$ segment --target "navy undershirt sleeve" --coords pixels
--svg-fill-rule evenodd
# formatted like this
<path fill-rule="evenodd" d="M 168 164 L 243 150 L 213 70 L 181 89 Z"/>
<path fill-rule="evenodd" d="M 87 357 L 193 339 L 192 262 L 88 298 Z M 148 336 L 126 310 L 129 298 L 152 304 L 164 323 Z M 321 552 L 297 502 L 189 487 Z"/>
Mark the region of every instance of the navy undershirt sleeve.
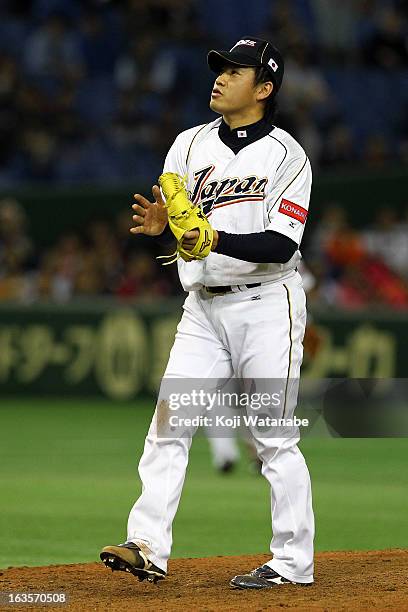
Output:
<path fill-rule="evenodd" d="M 285 263 L 289 261 L 298 248 L 297 243 L 283 234 L 270 230 L 264 232 L 245 234 L 232 234 L 222 231 L 218 231 L 219 240 L 215 252 L 221 254 L 245 261 L 256 263 Z"/>

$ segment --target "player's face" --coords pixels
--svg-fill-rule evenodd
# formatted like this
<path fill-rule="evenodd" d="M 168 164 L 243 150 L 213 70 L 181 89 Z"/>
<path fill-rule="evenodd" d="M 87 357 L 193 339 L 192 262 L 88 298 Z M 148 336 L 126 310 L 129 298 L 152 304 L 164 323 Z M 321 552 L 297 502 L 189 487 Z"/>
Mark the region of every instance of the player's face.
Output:
<path fill-rule="evenodd" d="M 241 67 L 230 64 L 224 66 L 215 81 L 210 100 L 210 108 L 214 111 L 223 115 L 240 114 L 244 114 L 257 106 L 258 102 L 258 90 L 254 84 L 254 68 L 248 67 Z"/>

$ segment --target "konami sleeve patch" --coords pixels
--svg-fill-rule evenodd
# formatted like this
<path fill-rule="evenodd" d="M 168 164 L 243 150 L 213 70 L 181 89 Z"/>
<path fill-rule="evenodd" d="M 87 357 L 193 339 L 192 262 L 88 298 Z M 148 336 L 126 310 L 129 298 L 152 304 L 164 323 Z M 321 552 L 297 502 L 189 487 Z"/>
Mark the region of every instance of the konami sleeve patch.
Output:
<path fill-rule="evenodd" d="M 282 199 L 279 208 L 279 212 L 291 217 L 295 219 L 303 224 L 305 224 L 307 218 L 308 212 L 305 208 L 295 203 L 285 199 Z"/>

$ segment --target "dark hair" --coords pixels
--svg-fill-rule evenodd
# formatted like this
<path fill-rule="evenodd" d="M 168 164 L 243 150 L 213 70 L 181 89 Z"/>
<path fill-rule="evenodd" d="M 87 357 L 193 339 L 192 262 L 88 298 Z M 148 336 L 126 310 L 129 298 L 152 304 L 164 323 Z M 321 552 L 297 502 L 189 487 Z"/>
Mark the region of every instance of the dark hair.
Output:
<path fill-rule="evenodd" d="M 273 124 L 277 111 L 277 105 L 275 87 L 271 94 L 265 99 L 264 104 L 264 117 L 269 123 Z M 273 82 L 271 76 L 270 72 L 265 68 L 263 66 L 255 67 L 254 81 L 254 85 L 256 86 L 266 82 Z"/>

